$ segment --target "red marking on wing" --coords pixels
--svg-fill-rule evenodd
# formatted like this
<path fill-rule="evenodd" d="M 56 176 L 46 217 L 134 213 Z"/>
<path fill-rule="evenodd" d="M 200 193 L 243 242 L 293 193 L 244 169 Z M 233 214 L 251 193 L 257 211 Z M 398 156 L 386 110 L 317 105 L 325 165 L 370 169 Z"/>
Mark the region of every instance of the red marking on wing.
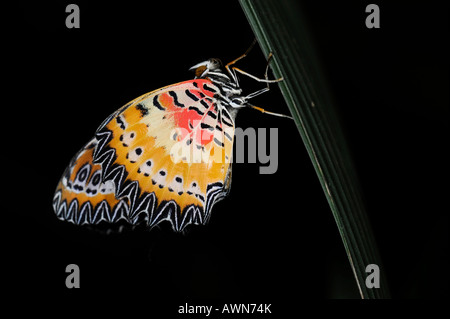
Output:
<path fill-rule="evenodd" d="M 175 86 L 170 90 L 177 94 L 178 98 L 178 102 L 184 104 L 184 107 L 177 106 L 174 97 L 167 92 L 161 93 L 159 97 L 159 102 L 166 108 L 168 115 L 174 118 L 176 126 L 180 128 L 181 130 L 178 140 L 183 140 L 188 134 L 199 144 L 205 145 L 211 142 L 214 136 L 214 131 L 210 130 L 200 129 L 201 122 L 205 123 L 207 120 L 212 121 L 207 112 L 213 113 L 218 116 L 213 103 L 214 92 L 203 88 L 205 84 L 209 87 L 214 87 L 211 81 L 202 79 L 192 80 L 180 83 L 179 88 Z M 190 97 L 186 97 L 185 91 L 187 90 L 199 100 L 196 101 Z M 214 124 L 210 126 L 214 127 L 218 124 L 217 120 L 213 120 Z M 196 86 L 193 85 L 195 81 Z"/>

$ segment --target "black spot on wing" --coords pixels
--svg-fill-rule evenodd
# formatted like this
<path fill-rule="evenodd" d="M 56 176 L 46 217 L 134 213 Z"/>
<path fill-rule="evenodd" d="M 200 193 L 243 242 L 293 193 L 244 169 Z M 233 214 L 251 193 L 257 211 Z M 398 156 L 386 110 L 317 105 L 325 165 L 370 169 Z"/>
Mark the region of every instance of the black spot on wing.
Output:
<path fill-rule="evenodd" d="M 203 89 L 211 92 L 216 93 L 217 91 L 213 88 L 209 86 L 205 83 L 204 85 L 203 83 Z"/>
<path fill-rule="evenodd" d="M 178 107 L 183 108 L 186 106 L 178 101 L 178 97 L 176 93 L 173 91 L 169 91 L 168 93 L 173 99 L 173 103 Z"/>
<path fill-rule="evenodd" d="M 197 101 L 200 99 L 197 96 L 192 93 L 187 89 L 186 88 L 185 93 L 189 98 L 190 98 L 195 101 Z"/>
<path fill-rule="evenodd" d="M 206 129 L 212 131 L 214 131 L 214 128 L 211 126 L 203 122 L 202 123 L 201 121 L 200 126 L 202 129 Z"/>
<path fill-rule="evenodd" d="M 207 110 L 209 107 L 209 105 L 203 100 L 201 100 L 200 102 Z"/>
<path fill-rule="evenodd" d="M 231 141 L 232 141 L 232 137 L 225 131 L 223 132 L 227 139 Z"/>
<path fill-rule="evenodd" d="M 189 110 L 193 110 L 199 114 L 200 115 L 204 115 L 204 114 L 201 110 L 194 106 L 189 106 L 188 110 L 189 108 Z"/>
<path fill-rule="evenodd" d="M 88 170 L 89 169 L 84 169 L 80 170 L 80 172 L 77 177 L 80 182 L 86 181 L 85 180 L 87 176 Z"/>
<path fill-rule="evenodd" d="M 126 127 L 125 124 L 122 119 L 121 116 L 117 116 L 116 119 L 118 125 L 119 123 L 119 127 L 123 130 L 125 130 Z"/>
<path fill-rule="evenodd" d="M 165 108 L 160 104 L 158 99 L 159 97 L 159 95 L 155 95 L 155 97 L 153 99 L 153 103 L 155 107 L 163 111 L 165 111 Z"/>
<path fill-rule="evenodd" d="M 230 116 L 227 111 L 223 110 L 225 111 L 221 112 L 222 118 L 221 117 L 221 122 L 227 125 L 227 126 L 232 127 L 233 125 L 233 121 L 231 117 Z"/>
<path fill-rule="evenodd" d="M 213 139 L 215 143 L 219 146 L 224 147 L 224 143 L 218 140 L 218 139 L 214 137 Z"/>
<path fill-rule="evenodd" d="M 94 175 L 92 179 L 92 184 L 93 186 L 97 186 L 100 183 L 101 179 L 101 173 L 98 173 Z"/>
<path fill-rule="evenodd" d="M 208 111 L 207 114 L 208 115 L 214 119 L 218 118 L 217 117 L 217 116 L 214 112 L 210 111 Z"/>
<path fill-rule="evenodd" d="M 148 115 L 148 108 L 143 105 L 143 104 L 140 103 L 136 105 L 136 110 L 140 111 L 141 115 L 141 117 L 143 117 L 147 115 Z"/>

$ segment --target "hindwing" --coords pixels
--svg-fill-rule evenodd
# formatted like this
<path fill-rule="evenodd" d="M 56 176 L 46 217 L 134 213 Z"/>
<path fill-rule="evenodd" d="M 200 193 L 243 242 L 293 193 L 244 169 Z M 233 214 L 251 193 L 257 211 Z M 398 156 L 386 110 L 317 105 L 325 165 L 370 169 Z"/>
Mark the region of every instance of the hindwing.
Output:
<path fill-rule="evenodd" d="M 181 231 L 189 224 L 204 224 L 208 221 L 213 205 L 227 195 L 231 181 L 231 166 L 234 132 L 234 114 L 229 112 L 216 98 L 219 88 L 206 79 L 196 79 L 169 86 L 140 96 L 109 116 L 98 129 L 94 137 L 74 158 L 60 180 L 54 198 L 54 208 L 58 218 L 78 224 L 96 224 L 102 221 L 113 223 L 122 220 L 130 224 L 146 223 L 150 228 L 165 220 L 170 222 L 174 230 Z"/>

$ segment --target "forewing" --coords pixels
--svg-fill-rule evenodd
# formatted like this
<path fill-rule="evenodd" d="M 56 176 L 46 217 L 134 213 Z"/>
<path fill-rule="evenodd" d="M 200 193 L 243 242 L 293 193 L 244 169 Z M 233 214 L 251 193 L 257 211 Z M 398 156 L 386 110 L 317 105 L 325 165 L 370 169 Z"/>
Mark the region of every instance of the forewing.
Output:
<path fill-rule="evenodd" d="M 97 131 L 95 139 L 77 155 L 59 183 L 55 197 L 54 206 L 59 218 L 79 223 L 91 223 L 100 217 L 93 218 L 101 213 L 107 217 L 103 219 L 110 222 L 122 219 L 132 224 L 144 222 L 151 227 L 164 220 L 168 220 L 176 231 L 181 231 L 189 224 L 205 224 L 209 218 L 212 206 L 227 194 L 231 179 L 231 162 L 234 131 L 234 118 L 224 109 L 219 107 L 213 96 L 218 89 L 209 80 L 191 80 L 157 90 L 144 95 L 132 101 L 107 118 Z M 74 192 L 73 185 L 82 172 L 83 165 L 90 165 L 90 174 L 82 191 Z M 109 186 L 110 193 L 103 193 L 98 189 L 95 195 L 87 191 L 89 184 L 95 176 L 102 176 L 99 185 Z M 89 218 L 80 219 L 81 212 L 85 215 L 89 212 Z M 90 210 L 79 210 L 89 206 Z"/>

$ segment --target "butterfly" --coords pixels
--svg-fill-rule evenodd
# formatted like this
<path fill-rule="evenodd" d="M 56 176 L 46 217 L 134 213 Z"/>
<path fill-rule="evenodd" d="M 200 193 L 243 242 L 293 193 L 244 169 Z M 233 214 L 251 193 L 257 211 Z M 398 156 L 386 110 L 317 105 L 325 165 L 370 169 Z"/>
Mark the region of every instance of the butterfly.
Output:
<path fill-rule="evenodd" d="M 195 73 L 194 79 L 167 86 L 145 94 L 131 101 L 110 115 L 99 127 L 94 136 L 73 158 L 60 179 L 53 198 L 53 208 L 58 218 L 79 225 L 96 225 L 102 223 L 144 224 L 150 228 L 164 221 L 168 221 L 174 231 L 181 232 L 190 224 L 206 224 L 210 217 L 213 206 L 229 194 L 231 183 L 231 168 L 236 114 L 240 108 L 249 107 L 277 116 L 290 117 L 281 114 L 269 112 L 250 104 L 248 100 L 269 90 L 269 84 L 283 79 L 269 80 L 267 74 L 269 63 L 266 68 L 265 79 L 260 79 L 231 65 L 247 55 L 254 43 L 243 55 L 229 63 L 223 69 L 220 60 L 212 59 L 196 64 L 191 68 Z M 238 81 L 237 72 L 261 82 L 267 83 L 267 87 L 248 95 L 243 95 Z"/>

